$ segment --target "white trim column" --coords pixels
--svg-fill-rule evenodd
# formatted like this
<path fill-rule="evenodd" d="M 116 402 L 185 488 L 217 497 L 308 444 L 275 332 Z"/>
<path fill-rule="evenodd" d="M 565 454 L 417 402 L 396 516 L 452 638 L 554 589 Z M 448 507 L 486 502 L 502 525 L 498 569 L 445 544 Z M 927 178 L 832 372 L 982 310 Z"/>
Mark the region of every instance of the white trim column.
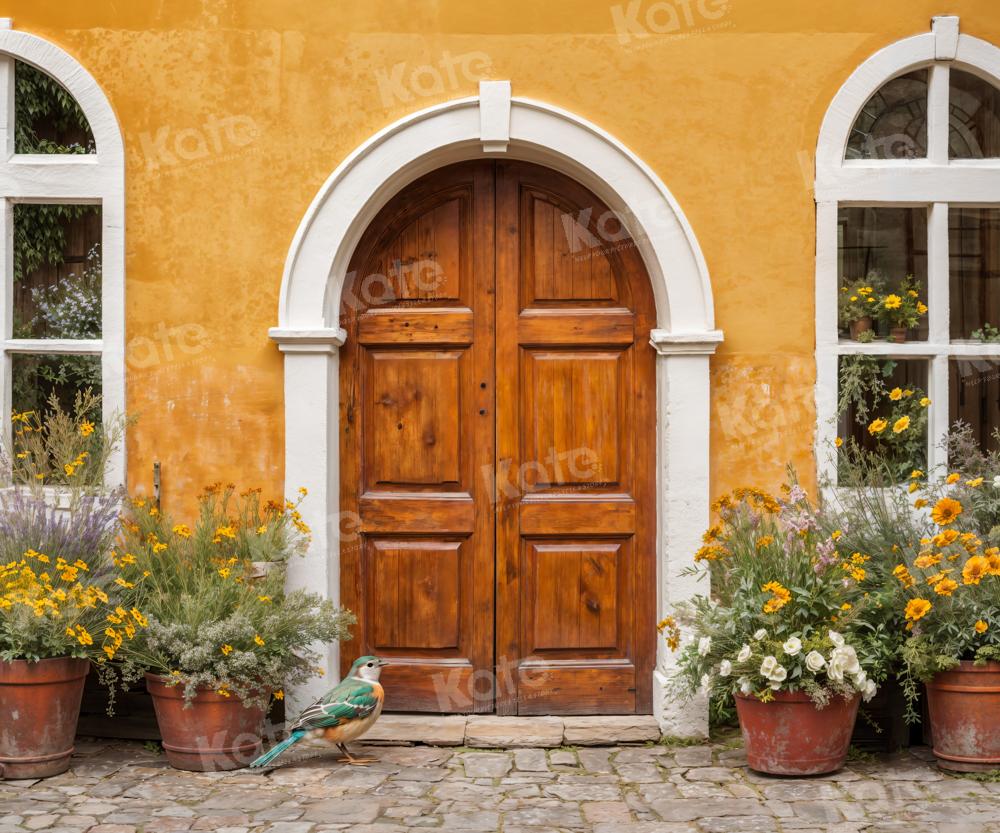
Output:
<path fill-rule="evenodd" d="M 693 558 L 709 521 L 710 483 L 709 471 L 710 423 L 710 359 L 724 336 L 717 330 L 690 334 L 653 330 L 650 341 L 657 353 L 658 496 L 661 503 L 658 514 L 657 619 L 667 616 L 675 602 L 709 592 L 706 579 L 680 575 L 686 568 L 694 566 Z M 708 705 L 705 696 L 686 700 L 672 696 L 669 690 L 669 678 L 675 667 L 675 657 L 661 638 L 658 642 L 653 684 L 654 714 L 664 735 L 679 737 L 706 737 L 708 733 Z"/>
<path fill-rule="evenodd" d="M 306 556 L 289 561 L 287 589 L 307 589 L 340 604 L 339 580 L 339 438 L 337 433 L 339 406 L 339 350 L 346 338 L 346 332 L 340 327 L 317 329 L 270 328 L 269 334 L 284 355 L 284 400 L 295 405 L 285 409 L 285 490 L 290 499 L 302 486 L 309 491 L 300 508 L 303 519 L 312 531 Z M 306 686 L 288 692 L 287 709 L 292 715 L 323 694 L 339 677 L 339 644 L 331 643 L 320 648 L 325 676 L 314 676 Z"/>

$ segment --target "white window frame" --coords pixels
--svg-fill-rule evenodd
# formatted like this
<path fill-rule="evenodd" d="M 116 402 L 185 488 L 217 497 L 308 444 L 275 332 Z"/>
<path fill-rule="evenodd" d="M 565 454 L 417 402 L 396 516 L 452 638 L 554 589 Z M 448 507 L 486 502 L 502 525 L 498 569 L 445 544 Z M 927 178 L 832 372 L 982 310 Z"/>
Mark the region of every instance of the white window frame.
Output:
<path fill-rule="evenodd" d="M 102 400 L 105 419 L 125 412 L 124 263 L 124 149 L 118 122 L 103 91 L 87 70 L 64 50 L 38 36 L 11 29 L 11 19 L 0 18 L 0 251 L 0 274 L 4 278 L 0 297 L 0 402 L 3 430 L 9 437 L 11 406 L 11 367 L 14 354 L 69 354 L 101 356 L 102 365 Z M 102 241 L 102 338 L 92 340 L 12 338 L 13 266 L 13 206 L 18 203 L 44 203 L 93 204 L 101 207 Z M 14 149 L 14 59 L 27 63 L 51 76 L 68 90 L 86 116 L 95 140 L 96 153 L 84 155 L 15 154 Z M 125 451 L 123 443 L 110 458 L 106 478 L 109 485 L 125 484 Z"/>
<path fill-rule="evenodd" d="M 833 444 L 837 434 L 838 368 L 840 356 L 865 355 L 899 359 L 924 359 L 928 365 L 928 467 L 933 472 L 948 466 L 941 445 L 949 430 L 949 366 L 954 357 L 1000 359 L 1000 345 L 949 339 L 949 205 L 1000 207 L 1000 159 L 948 160 L 949 75 L 951 67 L 977 75 L 1000 88 L 1000 48 L 960 32 L 958 16 L 934 16 L 931 32 L 899 41 L 876 53 L 857 68 L 837 93 L 824 119 L 817 147 L 815 191 L 817 232 L 816 251 L 816 391 L 817 423 L 815 452 L 820 480 L 836 483 L 836 463 Z M 927 208 L 928 259 L 928 341 L 900 343 L 840 341 L 838 327 L 838 207 L 849 206 Z M 868 99 L 889 80 L 921 68 L 928 68 L 927 157 L 919 159 L 845 159 L 847 144 L 855 120 Z"/>

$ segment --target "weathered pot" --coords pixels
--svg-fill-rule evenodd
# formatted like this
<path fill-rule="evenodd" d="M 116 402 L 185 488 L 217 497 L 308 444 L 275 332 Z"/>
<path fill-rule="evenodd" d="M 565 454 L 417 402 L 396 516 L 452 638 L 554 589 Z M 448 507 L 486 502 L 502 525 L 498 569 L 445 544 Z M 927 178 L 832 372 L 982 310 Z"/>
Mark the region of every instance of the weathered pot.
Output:
<path fill-rule="evenodd" d="M 0 661 L 0 778 L 13 780 L 49 777 L 66 771 L 70 765 L 85 679 L 90 665 L 89 660 L 72 658 L 54 658 L 31 662 L 24 660 Z"/>
<path fill-rule="evenodd" d="M 183 685 L 167 686 L 168 678 L 153 674 L 146 674 L 147 688 L 152 698 L 167 760 L 174 768 L 193 771 L 209 771 L 230 770 L 245 767 L 262 752 L 262 733 L 265 710 L 257 707 L 246 708 L 241 700 L 233 695 L 226 697 L 212 690 L 198 690 L 189 708 L 184 707 Z"/>
<path fill-rule="evenodd" d="M 752 696 L 736 695 L 736 704 L 749 767 L 756 771 L 768 774 L 798 776 L 816 775 L 836 771 L 842 767 L 846 759 L 860 699 L 858 695 L 849 700 L 835 696 L 825 708 L 819 710 L 804 692 L 774 692 L 774 700 L 764 703 Z"/>
<path fill-rule="evenodd" d="M 850 332 L 853 340 L 857 340 L 861 334 L 872 330 L 873 326 L 873 320 L 871 316 L 866 316 L 855 321 L 850 324 Z"/>
<path fill-rule="evenodd" d="M 926 684 L 928 708 L 931 727 L 933 750 L 940 767 L 951 770 L 969 772 L 1000 769 L 1000 663 L 991 661 L 979 667 L 970 661 L 963 661 L 954 669 L 938 674 Z"/>
<path fill-rule="evenodd" d="M 889 341 L 896 343 L 905 343 L 907 339 L 907 328 L 903 327 L 894 327 L 890 329 Z"/>

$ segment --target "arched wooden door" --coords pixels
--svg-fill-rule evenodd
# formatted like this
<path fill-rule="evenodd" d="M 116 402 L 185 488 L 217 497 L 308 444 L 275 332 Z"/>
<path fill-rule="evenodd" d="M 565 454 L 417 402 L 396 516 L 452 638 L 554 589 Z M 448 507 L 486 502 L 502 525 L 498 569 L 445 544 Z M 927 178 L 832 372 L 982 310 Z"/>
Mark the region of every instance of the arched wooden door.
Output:
<path fill-rule="evenodd" d="M 341 353 L 341 598 L 359 616 L 353 640 L 343 646 L 344 669 L 357 654 L 377 653 L 392 663 L 384 672 L 388 708 L 411 711 L 540 714 L 649 713 L 655 645 L 655 367 L 648 336 L 656 318 L 648 276 L 633 243 L 606 207 L 582 185 L 550 170 L 522 162 L 476 161 L 439 169 L 409 186 L 389 202 L 367 230 L 355 253 L 340 315 L 349 336 Z"/>

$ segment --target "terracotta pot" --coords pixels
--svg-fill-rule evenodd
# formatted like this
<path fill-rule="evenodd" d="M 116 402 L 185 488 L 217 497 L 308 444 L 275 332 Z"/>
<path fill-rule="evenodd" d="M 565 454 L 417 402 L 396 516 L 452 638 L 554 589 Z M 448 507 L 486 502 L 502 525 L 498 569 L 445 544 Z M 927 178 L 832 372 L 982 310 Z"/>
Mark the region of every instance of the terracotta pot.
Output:
<path fill-rule="evenodd" d="M 933 751 L 940 767 L 951 770 L 970 772 L 1000 769 L 1000 662 L 990 662 L 978 667 L 972 661 L 963 661 L 955 669 L 937 674 L 926 686 L 928 709 L 932 735 Z"/>
<path fill-rule="evenodd" d="M 871 316 L 866 316 L 850 324 L 850 332 L 853 340 L 857 340 L 861 334 L 872 330 L 873 326 L 873 320 Z"/>
<path fill-rule="evenodd" d="M 903 327 L 894 327 L 890 329 L 889 340 L 896 343 L 905 343 L 907 339 L 907 328 Z"/>
<path fill-rule="evenodd" d="M 824 709 L 818 709 L 804 692 L 774 692 L 774 699 L 766 704 L 752 696 L 736 695 L 736 705 L 749 766 L 753 770 L 767 774 L 801 776 L 814 775 L 836 771 L 842 767 L 846 759 L 860 699 L 858 695 L 849 700 L 836 696 Z"/>
<path fill-rule="evenodd" d="M 262 752 L 262 733 L 265 710 L 261 708 L 246 708 L 241 700 L 234 696 L 225 697 L 212 690 L 198 690 L 189 708 L 184 707 L 183 686 L 166 686 L 168 679 L 160 675 L 146 674 L 147 689 L 152 697 L 164 749 L 168 762 L 177 769 L 196 771 L 230 770 L 245 767 Z"/>
<path fill-rule="evenodd" d="M 64 772 L 69 769 L 85 680 L 90 664 L 88 660 L 72 658 L 54 658 L 31 662 L 24 660 L 0 661 L 0 778 L 13 779 L 43 778 Z"/>

